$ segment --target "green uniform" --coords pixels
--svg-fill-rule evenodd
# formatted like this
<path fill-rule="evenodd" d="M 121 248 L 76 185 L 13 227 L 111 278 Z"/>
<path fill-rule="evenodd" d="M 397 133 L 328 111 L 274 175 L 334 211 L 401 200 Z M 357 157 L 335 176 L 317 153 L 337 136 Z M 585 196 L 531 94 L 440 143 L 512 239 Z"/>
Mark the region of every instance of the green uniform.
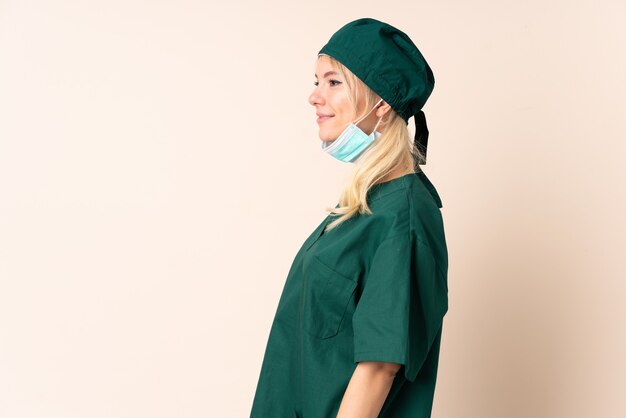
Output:
<path fill-rule="evenodd" d="M 439 195 L 422 171 L 374 185 L 369 191 L 368 200 L 373 215 L 357 215 L 324 234 L 323 228 L 335 218 L 328 215 L 306 240 L 296 255 L 285 282 L 269 335 L 251 412 L 251 418 L 325 418 L 336 417 L 343 395 L 359 361 L 381 361 L 401 364 L 379 416 L 398 418 L 430 418 L 435 386 L 443 319 L 448 309 L 447 270 L 447 251 Z"/>

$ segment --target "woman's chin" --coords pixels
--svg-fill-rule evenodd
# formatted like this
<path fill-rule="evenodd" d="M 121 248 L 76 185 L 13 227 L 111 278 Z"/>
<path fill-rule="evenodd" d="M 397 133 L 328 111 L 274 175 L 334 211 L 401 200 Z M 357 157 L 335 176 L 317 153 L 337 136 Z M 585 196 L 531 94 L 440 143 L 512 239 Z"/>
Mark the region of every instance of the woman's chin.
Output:
<path fill-rule="evenodd" d="M 332 142 L 337 139 L 337 137 L 333 135 L 320 131 L 319 136 L 320 140 L 324 141 L 325 142 Z"/>

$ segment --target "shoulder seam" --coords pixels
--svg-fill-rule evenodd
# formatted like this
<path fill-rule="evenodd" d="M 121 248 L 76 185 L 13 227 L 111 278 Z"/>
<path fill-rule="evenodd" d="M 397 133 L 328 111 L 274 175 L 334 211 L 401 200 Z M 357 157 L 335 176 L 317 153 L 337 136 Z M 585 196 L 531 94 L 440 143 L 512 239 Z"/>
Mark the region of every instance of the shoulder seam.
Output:
<path fill-rule="evenodd" d="M 395 239 L 399 237 L 408 235 L 415 231 L 416 230 L 411 227 L 410 229 L 384 238 L 379 245 L 381 245 L 386 242 L 390 240 Z M 430 248 L 430 246 L 419 234 L 415 233 L 415 240 L 419 243 L 429 248 Z"/>

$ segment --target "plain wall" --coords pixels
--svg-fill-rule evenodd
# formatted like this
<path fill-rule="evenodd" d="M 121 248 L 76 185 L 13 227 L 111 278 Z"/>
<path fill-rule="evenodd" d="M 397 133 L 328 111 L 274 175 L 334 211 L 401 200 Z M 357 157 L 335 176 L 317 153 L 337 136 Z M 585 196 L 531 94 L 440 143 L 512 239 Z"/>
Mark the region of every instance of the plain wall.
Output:
<path fill-rule="evenodd" d="M 449 255 L 449 310 L 445 320 L 433 418 L 620 418 L 626 416 L 626 304 L 626 196 L 625 141 L 626 91 L 626 4 L 616 1 L 334 2 L 252 1 L 53 1 L 0 0 L 0 418 L 248 417 L 270 327 L 289 267 L 302 242 L 335 204 L 353 166 L 336 161 L 321 150 L 314 108 L 309 104 L 317 52 L 340 26 L 358 17 L 374 17 L 402 29 L 415 41 L 434 71 L 436 86 L 424 109 L 430 131 L 427 164 L 422 167 L 441 194 Z"/>

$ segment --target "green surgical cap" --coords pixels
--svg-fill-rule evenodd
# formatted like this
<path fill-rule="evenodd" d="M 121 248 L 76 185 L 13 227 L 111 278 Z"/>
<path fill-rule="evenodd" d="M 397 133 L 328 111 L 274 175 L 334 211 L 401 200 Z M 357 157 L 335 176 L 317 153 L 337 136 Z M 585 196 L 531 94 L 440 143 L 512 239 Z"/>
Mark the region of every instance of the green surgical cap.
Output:
<path fill-rule="evenodd" d="M 328 55 L 339 61 L 392 107 L 408 125 L 408 119 L 413 116 L 415 124 L 415 135 L 414 144 L 423 153 L 424 161 L 419 163 L 425 165 L 428 133 L 424 112 L 421 110 L 434 88 L 434 77 L 431 69 L 419 50 L 406 34 L 393 26 L 372 18 L 361 18 L 346 24 L 333 34 L 327 44 L 323 46 L 318 55 Z"/>

